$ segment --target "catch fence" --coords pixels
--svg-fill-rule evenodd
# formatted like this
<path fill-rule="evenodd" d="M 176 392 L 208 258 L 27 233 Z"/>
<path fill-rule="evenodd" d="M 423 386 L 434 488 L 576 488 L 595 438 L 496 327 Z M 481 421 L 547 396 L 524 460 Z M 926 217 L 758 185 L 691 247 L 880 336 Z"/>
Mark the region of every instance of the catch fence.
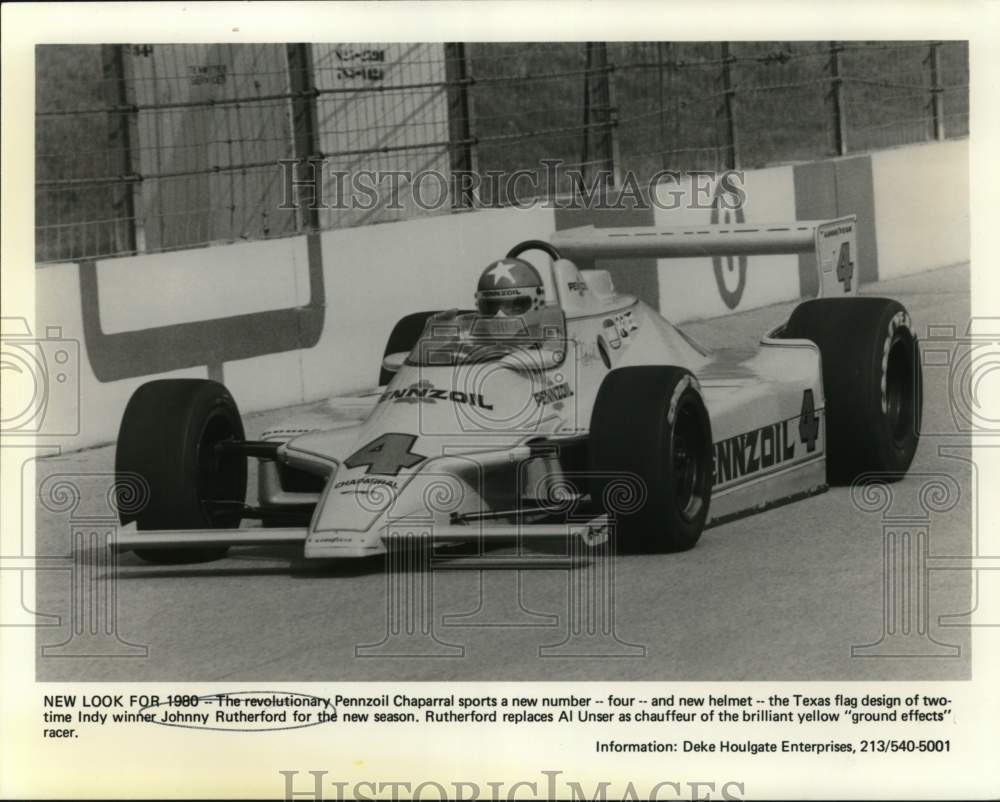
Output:
<path fill-rule="evenodd" d="M 968 135 L 968 43 L 951 41 L 877 42 L 683 42 L 252 44 L 38 46 L 36 53 L 36 260 L 41 263 L 159 252 L 218 243 L 259 239 L 521 202 L 534 195 L 566 192 L 604 171 L 619 185 L 628 174 L 643 182 L 663 170 L 750 168 Z"/>

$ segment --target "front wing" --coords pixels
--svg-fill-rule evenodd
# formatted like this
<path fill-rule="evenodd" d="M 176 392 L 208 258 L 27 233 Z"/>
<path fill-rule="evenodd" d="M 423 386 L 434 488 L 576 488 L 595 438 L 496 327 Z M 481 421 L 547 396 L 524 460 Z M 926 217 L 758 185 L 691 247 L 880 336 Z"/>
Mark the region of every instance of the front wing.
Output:
<path fill-rule="evenodd" d="M 515 542 L 522 538 L 533 540 L 579 538 L 587 547 L 598 545 L 606 540 L 609 527 L 606 516 L 601 515 L 586 523 L 558 524 L 490 524 L 429 526 L 421 522 L 412 526 L 397 524 L 378 534 L 383 546 L 412 537 L 425 537 L 433 544 L 472 542 L 479 540 L 486 542 Z M 281 545 L 304 544 L 310 534 L 308 528 L 268 528 L 173 530 L 138 530 L 133 523 L 119 529 L 115 545 L 118 551 L 190 548 L 211 548 L 254 545 Z M 386 552 L 382 549 L 368 551 L 372 555 Z"/>

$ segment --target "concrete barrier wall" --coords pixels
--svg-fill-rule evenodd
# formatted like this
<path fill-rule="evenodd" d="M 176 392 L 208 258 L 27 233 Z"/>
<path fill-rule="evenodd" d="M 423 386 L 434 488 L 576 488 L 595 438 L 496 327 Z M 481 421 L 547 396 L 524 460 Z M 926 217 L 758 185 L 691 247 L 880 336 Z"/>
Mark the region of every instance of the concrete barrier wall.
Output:
<path fill-rule="evenodd" d="M 326 232 L 321 234 L 74 264 L 45 265 L 36 272 L 36 332 L 57 325 L 65 338 L 78 341 L 78 422 L 59 423 L 60 446 L 74 449 L 114 441 L 126 400 L 142 382 L 165 377 L 210 377 L 225 382 L 244 411 L 253 412 L 365 389 L 375 384 L 385 342 L 395 321 L 411 311 L 470 306 L 479 270 L 521 239 L 545 239 L 554 229 L 589 224 L 601 226 L 733 222 L 768 222 L 859 213 L 859 268 L 862 280 L 898 276 L 969 259 L 967 141 L 956 141 L 745 173 L 746 203 L 740 212 L 727 211 L 717 201 L 712 208 L 645 208 L 626 212 L 536 209 L 487 210 Z M 676 322 L 727 314 L 816 293 L 815 268 L 807 256 L 640 261 L 595 265 L 611 269 L 619 289 L 641 296 Z"/>
<path fill-rule="evenodd" d="M 57 326 L 62 336 L 79 343 L 78 378 L 67 391 L 80 393 L 78 421 L 50 421 L 50 431 L 58 432 L 60 447 L 76 449 L 113 441 L 127 400 L 140 384 L 157 378 L 202 377 L 225 382 L 243 412 L 254 412 L 366 389 L 376 384 L 384 346 L 394 323 L 408 312 L 471 306 L 479 270 L 519 240 L 545 238 L 554 230 L 553 210 L 500 209 L 327 232 L 322 234 L 91 262 L 46 265 L 36 271 L 36 329 Z"/>
<path fill-rule="evenodd" d="M 877 233 L 877 247 L 880 279 L 968 261 L 970 252 L 969 188 L 969 160 L 967 139 L 947 142 L 903 148 L 873 153 L 871 158 L 874 187 L 874 226 Z"/>
<path fill-rule="evenodd" d="M 65 450 L 79 449 L 115 440 L 123 410 L 132 392 L 144 382 L 154 378 L 179 377 L 206 377 L 206 367 L 198 366 L 157 375 L 141 376 L 112 381 L 103 381 L 95 374 L 85 334 L 83 307 L 81 303 L 80 268 L 77 264 L 47 265 L 36 271 L 36 321 L 33 330 L 39 336 L 53 326 L 61 337 L 74 342 L 65 374 L 70 378 L 62 384 L 49 383 L 44 420 L 40 422 L 39 431 L 54 436 L 39 439 L 46 444 L 55 443 Z M 52 338 L 56 332 L 50 330 L 47 335 Z M 53 374 L 53 366 L 48 366 L 49 374 Z"/>

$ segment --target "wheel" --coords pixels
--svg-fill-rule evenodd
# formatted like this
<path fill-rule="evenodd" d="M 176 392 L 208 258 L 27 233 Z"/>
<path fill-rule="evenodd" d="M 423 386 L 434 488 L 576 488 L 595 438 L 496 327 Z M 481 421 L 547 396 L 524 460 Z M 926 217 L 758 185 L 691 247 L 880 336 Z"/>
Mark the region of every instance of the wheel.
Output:
<path fill-rule="evenodd" d="M 429 318 L 441 312 L 438 311 L 428 311 L 409 314 L 399 320 L 392 329 L 383 353 L 383 359 L 390 354 L 405 352 L 411 351 L 420 337 Z M 379 377 L 379 387 L 387 385 L 394 375 L 392 371 L 387 370 L 380 366 Z M 466 314 L 468 310 L 459 310 L 457 314 Z"/>
<path fill-rule="evenodd" d="M 808 339 L 816 343 L 821 353 L 826 412 L 827 476 L 829 484 L 849 484 L 865 472 L 885 473 L 888 480 L 900 479 L 911 465 L 918 443 L 922 411 L 922 374 L 918 342 L 905 308 L 893 299 L 871 298 L 820 299 L 804 302 L 794 310 L 782 334 L 784 338 Z"/>
<path fill-rule="evenodd" d="M 672 366 L 623 367 L 607 373 L 599 389 L 592 414 L 589 442 L 592 499 L 615 520 L 616 547 L 623 552 L 679 551 L 693 547 L 700 536 L 708 514 L 712 484 L 712 441 L 710 421 L 696 379 L 685 369 Z"/>
<path fill-rule="evenodd" d="M 178 529 L 233 528 L 239 525 L 246 494 L 247 478 L 247 458 L 238 454 L 221 454 L 215 447 L 223 441 L 246 439 L 236 403 L 226 388 L 217 382 L 194 379 L 150 381 L 137 389 L 127 405 L 118 435 L 115 469 L 118 478 L 119 510 L 127 509 L 128 505 L 120 502 L 128 484 L 123 474 L 138 474 L 148 485 L 148 502 L 137 511 L 119 513 L 123 524 L 135 520 L 138 529 Z M 218 558 L 225 554 L 226 548 L 135 551 L 145 561 L 157 563 L 199 562 Z"/>

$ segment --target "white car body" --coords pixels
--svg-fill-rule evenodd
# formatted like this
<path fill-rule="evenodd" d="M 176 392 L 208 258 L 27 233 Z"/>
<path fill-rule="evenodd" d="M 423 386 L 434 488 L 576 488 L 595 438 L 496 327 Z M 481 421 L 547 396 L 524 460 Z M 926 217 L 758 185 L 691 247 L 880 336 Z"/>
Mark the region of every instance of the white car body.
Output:
<path fill-rule="evenodd" d="M 645 303 L 615 291 L 606 270 L 579 271 L 570 258 L 658 257 L 816 252 L 822 294 L 854 295 L 856 282 L 838 282 L 838 260 L 854 254 L 854 217 L 830 221 L 702 227 L 697 230 L 655 228 L 577 229 L 556 233 L 550 241 L 563 257 L 552 261 L 547 290 L 563 317 L 564 335 L 553 339 L 559 346 L 527 349 L 487 361 L 437 366 L 402 354 L 387 356 L 386 365 L 396 371 L 389 385 L 354 397 L 333 399 L 320 410 L 282 423 L 262 436 L 277 448 L 259 462 L 258 498 L 262 509 L 311 508 L 308 526 L 172 531 L 121 531 L 120 549 L 301 541 L 307 558 L 359 557 L 382 553 L 397 539 L 417 535 L 439 543 L 485 539 L 580 536 L 593 543 L 605 537 L 614 520 L 588 503 L 579 452 L 585 448 L 592 407 L 603 378 L 612 368 L 643 365 L 676 365 L 692 371 L 711 419 L 715 464 L 709 523 L 717 523 L 826 490 L 824 397 L 820 351 L 811 341 L 779 338 L 777 329 L 764 335 L 755 351 L 712 351 L 702 348 Z M 468 316 L 446 317 L 430 323 L 423 337 L 433 345 L 436 327 L 455 327 L 441 336 L 459 339 L 478 324 Z M 318 476 L 307 489 L 289 477 Z"/>

